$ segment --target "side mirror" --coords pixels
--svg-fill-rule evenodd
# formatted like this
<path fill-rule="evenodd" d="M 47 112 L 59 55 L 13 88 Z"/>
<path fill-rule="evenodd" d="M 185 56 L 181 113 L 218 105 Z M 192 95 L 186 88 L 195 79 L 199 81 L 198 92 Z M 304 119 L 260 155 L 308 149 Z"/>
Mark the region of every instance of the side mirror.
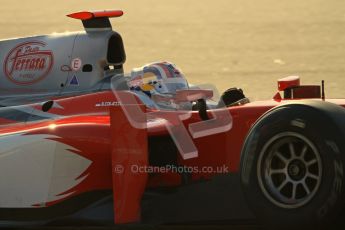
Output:
<path fill-rule="evenodd" d="M 284 90 L 289 88 L 294 87 L 300 86 L 300 78 L 297 76 L 288 76 L 290 77 L 283 78 L 278 80 L 278 90 L 280 91 L 284 91 Z"/>

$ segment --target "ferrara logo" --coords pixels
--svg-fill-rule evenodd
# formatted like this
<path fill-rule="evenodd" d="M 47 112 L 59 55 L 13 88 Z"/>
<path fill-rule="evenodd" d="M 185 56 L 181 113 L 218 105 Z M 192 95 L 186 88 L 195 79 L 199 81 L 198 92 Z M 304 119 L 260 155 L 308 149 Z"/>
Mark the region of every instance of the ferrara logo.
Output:
<path fill-rule="evenodd" d="M 52 69 L 53 63 L 53 54 L 51 50 L 45 49 L 46 43 L 39 41 L 33 41 L 20 44 L 11 50 L 8 54 L 5 59 L 4 66 L 4 70 L 5 74 L 9 80 L 16 84 L 21 85 L 28 85 L 33 84 L 40 81 L 46 77 Z"/>

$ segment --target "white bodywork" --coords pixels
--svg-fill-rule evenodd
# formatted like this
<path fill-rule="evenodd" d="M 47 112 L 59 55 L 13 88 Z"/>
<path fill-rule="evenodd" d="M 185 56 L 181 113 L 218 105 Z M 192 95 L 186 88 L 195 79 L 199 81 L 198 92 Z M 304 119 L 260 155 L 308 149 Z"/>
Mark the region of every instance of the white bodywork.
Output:
<path fill-rule="evenodd" d="M 57 138 L 56 136 L 46 135 L 30 135 L 16 134 L 3 137 L 0 140 L 0 208 L 29 208 L 35 206 L 40 206 L 44 207 L 46 203 L 62 199 L 70 194 L 59 195 L 74 187 L 84 180 L 87 176 L 77 179 L 90 165 L 91 161 L 70 151 L 72 147 L 50 139 L 51 138 Z"/>

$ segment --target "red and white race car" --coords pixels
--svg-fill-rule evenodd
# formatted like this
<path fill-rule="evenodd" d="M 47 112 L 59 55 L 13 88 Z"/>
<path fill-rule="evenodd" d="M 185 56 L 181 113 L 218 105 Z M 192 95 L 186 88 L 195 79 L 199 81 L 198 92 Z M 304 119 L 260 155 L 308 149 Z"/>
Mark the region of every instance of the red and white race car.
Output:
<path fill-rule="evenodd" d="M 111 224 L 165 222 L 189 222 L 218 221 L 231 218 L 228 210 L 238 211 L 243 207 L 237 207 L 228 200 L 242 199 L 242 194 L 233 198 L 230 191 L 239 189 L 231 186 L 234 175 L 240 175 L 240 180 L 247 203 L 256 218 L 264 224 L 285 226 L 318 225 L 327 224 L 339 215 L 344 203 L 345 125 L 345 99 L 326 99 L 323 85 L 301 85 L 298 77 L 285 78 L 278 81 L 278 92 L 272 100 L 250 102 L 239 89 L 231 88 L 223 94 L 219 103 L 209 103 L 213 96 L 212 90 L 188 86 L 180 71 L 168 62 L 148 65 L 127 77 L 122 75 L 112 75 L 104 80 L 97 90 L 89 90 L 57 95 L 39 97 L 38 103 L 11 106 L 0 108 L 0 226 L 39 225 L 69 223 L 94 223 Z M 84 13 L 73 15 L 83 20 L 84 25 L 99 28 L 110 13 Z M 26 75 L 38 79 L 43 70 L 35 71 L 15 65 L 9 72 L 16 83 L 26 81 L 20 71 L 26 71 Z M 71 70 L 69 84 L 72 88 L 78 73 Z M 51 58 L 46 52 L 42 52 L 42 60 L 48 64 Z M 34 57 L 42 47 L 37 42 Z M 162 212 L 173 218 L 160 219 Z M 20 48 L 16 55 L 24 51 Z M 142 81 L 148 77 L 150 82 Z"/>

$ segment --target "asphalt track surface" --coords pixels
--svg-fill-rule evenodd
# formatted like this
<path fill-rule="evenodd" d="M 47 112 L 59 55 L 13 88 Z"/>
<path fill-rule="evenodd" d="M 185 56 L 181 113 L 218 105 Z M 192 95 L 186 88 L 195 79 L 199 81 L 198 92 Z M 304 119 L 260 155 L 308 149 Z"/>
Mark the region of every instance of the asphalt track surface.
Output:
<path fill-rule="evenodd" d="M 190 230 L 206 230 L 210 229 L 219 230 L 227 229 L 236 230 L 263 230 L 263 228 L 258 227 L 254 225 L 221 225 L 223 226 L 215 225 L 210 225 L 206 226 L 204 225 L 200 225 L 190 226 L 183 225 L 179 226 L 127 226 L 105 227 L 59 227 L 39 228 L 35 228 L 41 230 L 45 229 L 50 230 L 152 230 L 150 229 L 159 230 L 185 230 L 183 229 Z M 30 229 L 32 228 L 27 228 Z"/>
<path fill-rule="evenodd" d="M 77 227 L 51 227 L 29 228 L 19 228 L 24 229 L 32 230 L 30 229 L 41 230 L 45 229 L 50 230 L 176 230 L 215 230 L 266 230 L 265 228 L 254 224 L 248 224 L 242 223 L 244 224 L 235 224 L 213 225 L 168 225 L 156 226 L 152 225 L 130 226 L 124 226 L 102 227 L 85 226 Z M 345 229 L 345 225 L 341 224 L 336 226 L 330 227 L 325 228 L 325 230 L 341 230 Z M 292 230 L 296 230 L 295 228 Z M 305 230 L 307 229 L 302 229 Z"/>
<path fill-rule="evenodd" d="M 231 87 L 240 87 L 251 100 L 271 99 L 277 90 L 276 80 L 291 75 L 300 75 L 304 84 L 320 84 L 321 80 L 325 80 L 326 97 L 345 97 L 345 71 L 345 0 L 262 0 L 258 1 L 248 0 L 166 0 L 162 1 L 152 0 L 127 0 L 123 1 L 113 0 L 37 0 L 23 1 L 1 0 L 0 15 L 1 39 L 49 33 L 82 30 L 80 21 L 65 17 L 66 14 L 83 10 L 123 9 L 126 13 L 122 18 L 112 19 L 113 27 L 122 34 L 127 52 L 126 73 L 135 67 L 158 60 L 168 60 L 178 65 L 192 84 L 213 83 L 221 92 Z"/>
<path fill-rule="evenodd" d="M 163 196 L 155 196 L 147 201 L 143 202 L 142 207 L 143 217 L 146 224 L 137 224 L 110 226 L 92 226 L 89 224 L 79 225 L 77 222 L 70 226 L 56 226 L 28 228 L 23 229 L 74 230 L 152 230 L 150 229 L 159 230 L 206 230 L 210 229 L 219 230 L 265 230 L 265 228 L 259 225 L 247 207 L 242 193 L 240 187 L 237 175 L 230 175 L 232 176 L 220 177 L 207 184 L 203 183 L 179 188 L 175 193 Z M 344 215 L 334 223 L 334 226 L 329 226 L 324 230 L 341 230 L 345 229 Z M 216 218 L 232 218 L 224 221 L 214 220 L 209 220 L 205 222 L 198 222 L 197 219 L 202 220 L 210 217 L 211 214 L 214 214 Z M 217 212 L 220 202 L 233 205 L 227 205 Z M 225 200 L 219 195 L 224 192 L 229 194 Z M 194 209 L 201 209 L 202 207 L 206 211 L 197 214 Z M 195 205 L 208 198 L 210 198 L 200 207 Z M 170 208 L 174 205 L 181 208 L 177 210 Z M 159 221 L 165 224 L 158 224 Z"/>

